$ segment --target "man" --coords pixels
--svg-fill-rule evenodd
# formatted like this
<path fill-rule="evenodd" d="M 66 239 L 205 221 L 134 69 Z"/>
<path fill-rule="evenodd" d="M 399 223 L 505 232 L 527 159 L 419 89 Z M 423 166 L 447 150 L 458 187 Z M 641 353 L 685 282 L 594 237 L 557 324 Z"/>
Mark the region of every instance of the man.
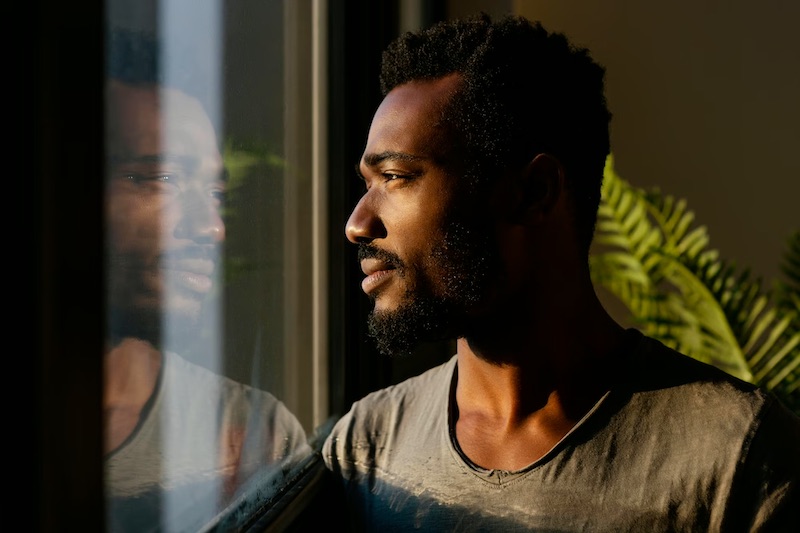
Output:
<path fill-rule="evenodd" d="M 107 167 L 106 198 L 109 332 L 104 362 L 105 469 L 108 498 L 108 526 L 110 531 L 196 531 L 212 521 L 248 487 L 276 478 L 311 453 L 303 428 L 284 405 L 270 393 L 228 379 L 189 361 L 176 352 L 209 330 L 201 323 L 202 311 L 217 284 L 226 229 L 221 212 L 226 186 L 225 172 L 214 127 L 198 98 L 158 82 L 155 44 L 137 34 L 118 33 L 112 43 L 110 75 L 106 91 L 107 115 Z"/>
<path fill-rule="evenodd" d="M 560 34 L 547 32 L 540 24 L 511 16 L 495 22 L 483 16 L 463 21 L 450 21 L 398 39 L 384 52 L 381 77 L 384 98 L 374 116 L 358 170 L 367 187 L 345 226 L 348 239 L 358 245 L 364 291 L 374 302 L 369 328 L 382 352 L 403 354 L 422 341 L 457 338 L 457 353 L 447 363 L 361 399 L 337 424 L 323 447 L 324 461 L 343 485 L 349 517 L 355 529 L 453 531 L 783 531 L 799 526 L 800 420 L 768 394 L 615 323 L 598 301 L 590 279 L 588 260 L 605 160 L 609 152 L 609 115 L 603 94 L 604 69 Z"/>

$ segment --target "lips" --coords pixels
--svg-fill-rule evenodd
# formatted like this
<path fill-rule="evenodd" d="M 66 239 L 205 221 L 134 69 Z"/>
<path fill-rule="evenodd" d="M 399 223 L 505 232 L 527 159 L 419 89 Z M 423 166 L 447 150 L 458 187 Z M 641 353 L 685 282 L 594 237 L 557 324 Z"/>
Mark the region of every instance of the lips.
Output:
<path fill-rule="evenodd" d="M 374 292 L 382 285 L 391 279 L 394 274 L 395 267 L 383 260 L 376 258 L 367 258 L 360 261 L 362 271 L 366 276 L 361 285 L 363 291 L 367 294 Z"/>
<path fill-rule="evenodd" d="M 214 281 L 212 277 L 215 269 L 215 262 L 210 259 L 191 258 L 193 259 L 184 259 L 162 263 L 161 268 L 167 278 L 170 285 L 188 290 L 196 293 L 205 294 L 209 292 L 213 285 Z"/>
<path fill-rule="evenodd" d="M 169 279 L 172 284 L 196 293 L 205 294 L 211 290 L 213 283 L 211 276 L 190 272 L 183 271 L 175 272 L 173 271 L 169 273 Z"/>

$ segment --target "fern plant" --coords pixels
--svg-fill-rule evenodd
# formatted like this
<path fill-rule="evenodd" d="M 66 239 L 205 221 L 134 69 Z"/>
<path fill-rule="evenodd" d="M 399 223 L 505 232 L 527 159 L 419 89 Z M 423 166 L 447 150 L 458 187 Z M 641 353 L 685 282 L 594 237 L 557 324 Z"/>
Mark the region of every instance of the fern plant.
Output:
<path fill-rule="evenodd" d="M 718 252 L 711 248 L 707 227 L 695 223 L 695 216 L 684 201 L 655 189 L 647 190 L 633 186 L 614 172 L 613 156 L 609 156 L 606 166 L 596 237 L 597 250 L 589 258 L 594 282 L 608 290 L 628 309 L 633 324 L 645 333 L 694 358 L 718 367 L 734 376 L 772 391 L 789 407 L 800 415 L 800 230 L 792 234 L 782 267 L 786 279 L 767 287 L 747 269 L 739 269 L 732 263 L 720 258 Z"/>

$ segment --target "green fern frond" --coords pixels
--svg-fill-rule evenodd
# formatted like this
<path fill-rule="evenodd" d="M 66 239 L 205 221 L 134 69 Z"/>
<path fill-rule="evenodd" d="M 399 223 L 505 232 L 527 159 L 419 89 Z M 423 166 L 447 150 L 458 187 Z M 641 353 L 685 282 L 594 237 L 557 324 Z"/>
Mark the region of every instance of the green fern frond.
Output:
<path fill-rule="evenodd" d="M 664 272 L 664 276 L 680 296 L 675 302 L 676 306 L 682 308 L 683 314 L 695 317 L 696 325 L 684 334 L 696 335 L 697 339 L 691 349 L 687 350 L 695 358 L 712 364 L 743 380 L 751 381 L 753 377 L 741 347 L 732 329 L 727 315 L 712 288 L 716 279 L 713 275 L 709 277 L 702 275 L 713 269 L 702 270 L 692 269 L 691 264 L 686 262 L 682 256 L 674 256 L 655 251 L 663 260 L 661 264 Z"/>
<path fill-rule="evenodd" d="M 606 168 L 602 194 L 603 198 L 598 214 L 598 230 L 597 241 L 602 245 L 620 248 L 638 260 L 647 274 L 652 274 L 654 265 L 645 262 L 652 248 L 661 244 L 662 234 L 648 221 L 647 214 L 649 205 L 641 191 L 632 187 L 618 176 L 613 169 L 613 160 L 610 155 Z"/>
<path fill-rule="evenodd" d="M 613 157 L 609 156 L 606 167 L 596 237 L 601 249 L 590 257 L 593 280 L 610 291 L 630 310 L 634 323 L 646 333 L 696 359 L 713 364 L 733 375 L 773 391 L 800 414 L 800 311 L 800 231 L 793 235 L 783 268 L 788 280 L 780 285 L 779 298 L 764 290 L 760 279 L 752 277 L 750 272 L 720 259 L 717 251 L 711 248 L 707 227 L 695 224 L 695 214 L 687 208 L 687 201 L 663 194 L 657 188 L 647 191 L 634 187 L 617 175 L 613 167 Z"/>
<path fill-rule="evenodd" d="M 648 205 L 642 193 L 617 176 L 613 167 L 613 156 L 609 156 L 605 171 L 601 203 L 599 207 L 595 242 L 603 251 L 590 256 L 590 266 L 595 282 L 606 287 L 632 310 L 634 319 L 641 328 L 646 329 L 648 324 L 638 319 L 643 316 L 651 317 L 655 320 L 667 318 L 663 311 L 663 299 L 655 287 L 659 280 L 655 262 L 650 251 L 661 244 L 661 233 L 647 219 Z"/>
<path fill-rule="evenodd" d="M 235 228 L 239 226 L 252 224 L 251 214 L 254 206 L 250 199 L 261 188 L 273 186 L 282 182 L 286 161 L 263 141 L 241 139 L 229 137 L 225 141 L 222 152 L 223 162 L 227 175 L 226 196 L 231 200 L 224 203 L 223 210 L 226 226 Z M 249 233 L 245 232 L 230 231 L 226 244 L 226 248 L 224 273 L 227 284 L 233 282 L 256 271 L 277 265 L 278 261 L 270 257 L 266 260 L 264 255 L 251 253 L 249 243 L 233 237 Z M 281 192 L 266 196 L 270 202 L 282 202 Z"/>

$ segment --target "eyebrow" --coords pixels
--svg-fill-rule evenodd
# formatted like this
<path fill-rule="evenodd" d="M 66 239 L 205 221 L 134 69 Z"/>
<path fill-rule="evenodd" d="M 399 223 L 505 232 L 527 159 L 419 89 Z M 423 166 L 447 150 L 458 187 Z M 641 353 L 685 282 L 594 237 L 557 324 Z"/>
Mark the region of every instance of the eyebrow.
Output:
<path fill-rule="evenodd" d="M 373 167 L 385 161 L 416 162 L 426 160 L 426 157 L 410 154 L 405 152 L 389 151 L 383 151 L 385 152 L 365 154 L 362 159 L 367 166 Z"/>
<path fill-rule="evenodd" d="M 130 155 L 122 157 L 118 156 L 112 156 L 111 161 L 119 163 L 139 163 L 156 164 L 164 162 L 178 162 L 183 163 L 183 161 L 188 159 L 187 157 L 170 155 L 159 153 L 154 154 L 136 155 Z"/>
<path fill-rule="evenodd" d="M 355 163 L 355 170 L 358 177 L 363 180 L 364 178 L 360 170 L 361 161 L 368 167 L 374 167 L 385 161 L 415 162 L 424 161 L 428 159 L 427 157 L 410 154 L 410 153 L 394 151 L 385 151 L 378 153 L 373 153 L 365 154 L 360 161 Z"/>

